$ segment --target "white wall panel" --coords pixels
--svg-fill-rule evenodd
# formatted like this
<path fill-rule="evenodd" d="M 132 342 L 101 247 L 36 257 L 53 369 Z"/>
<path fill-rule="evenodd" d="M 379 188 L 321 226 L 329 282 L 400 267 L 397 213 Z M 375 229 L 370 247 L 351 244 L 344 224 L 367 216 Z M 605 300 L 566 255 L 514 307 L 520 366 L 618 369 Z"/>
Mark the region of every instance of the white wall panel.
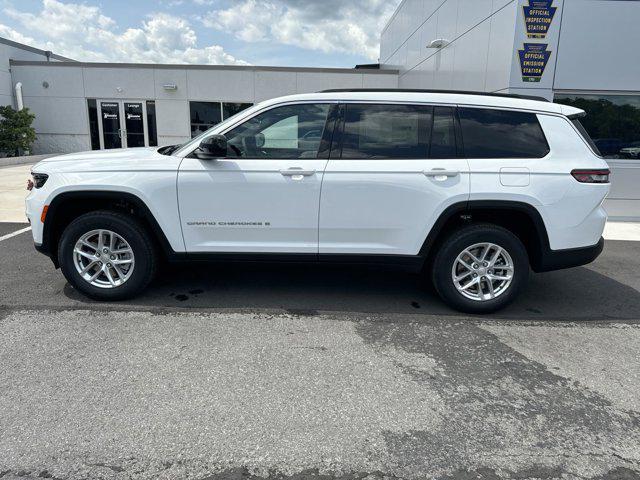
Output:
<path fill-rule="evenodd" d="M 15 82 L 22 82 L 23 96 L 72 97 L 84 97 L 84 90 L 82 69 L 78 67 L 70 67 L 52 68 L 36 66 L 21 66 L 17 65 L 12 67 L 12 74 Z M 44 81 L 49 85 L 46 89 L 43 85 Z"/>
<path fill-rule="evenodd" d="M 452 88 L 455 90 L 466 90 L 483 91 L 485 87 L 485 83 L 491 23 L 489 21 L 485 21 L 465 34 L 456 41 L 455 49 L 455 57 L 453 69 Z"/>
<path fill-rule="evenodd" d="M 155 98 L 155 91 L 153 69 L 149 68 L 107 68 L 85 67 L 83 70 L 85 90 L 85 95 L 90 98 L 125 98 L 129 99 L 142 98 Z"/>
<path fill-rule="evenodd" d="M 363 88 L 398 88 L 398 75 L 392 74 L 389 75 L 385 74 L 363 74 Z"/>
<path fill-rule="evenodd" d="M 486 80 L 484 89 L 490 92 L 494 92 L 508 88 L 510 80 L 511 68 L 513 59 L 512 55 L 515 48 L 514 39 L 517 10 L 514 4 L 497 12 L 490 18 L 490 39 L 488 49 L 489 53 L 487 57 Z"/>
<path fill-rule="evenodd" d="M 189 106 L 188 102 L 181 100 L 158 99 L 156 102 L 156 117 L 158 136 L 181 136 L 190 137 L 190 121 Z"/>
<path fill-rule="evenodd" d="M 80 134 L 76 135 L 66 134 L 48 134 L 38 133 L 35 141 L 31 150 L 31 154 L 55 154 L 71 152 L 89 151 L 91 148 L 90 138 L 89 134 Z"/>
<path fill-rule="evenodd" d="M 514 3 L 517 1 L 515 0 L 493 0 L 492 11 L 495 12 L 499 10 L 509 3 Z"/>
<path fill-rule="evenodd" d="M 453 65 L 454 67 L 455 51 L 456 46 L 455 43 L 437 52 L 437 54 L 433 56 L 434 65 L 433 88 L 438 89 L 443 89 L 447 90 L 452 89 Z"/>
<path fill-rule="evenodd" d="M 255 71 L 255 103 L 272 98 L 297 93 L 297 73 L 285 71 Z"/>
<path fill-rule="evenodd" d="M 10 57 L 9 53 L 10 47 L 4 44 L 0 43 L 0 71 L 9 72 L 9 67 L 10 69 L 9 62 Z"/>
<path fill-rule="evenodd" d="M 566 89 L 640 91 L 640 1 L 612 1 L 594 0 L 586 2 L 573 0 L 565 2 L 558 54 L 558 62 L 554 89 Z"/>
<path fill-rule="evenodd" d="M 363 82 L 362 74 L 347 74 L 319 72 L 298 72 L 297 77 L 297 93 L 306 93 L 315 92 L 327 89 L 340 88 L 362 88 Z"/>
<path fill-rule="evenodd" d="M 0 105 L 2 106 L 6 106 L 8 105 L 13 106 L 13 97 L 9 95 L 3 94 L 0 93 Z"/>
<path fill-rule="evenodd" d="M 85 98 L 49 97 L 30 97 L 24 96 L 24 105 L 30 109 L 35 115 L 33 126 L 38 134 L 42 133 L 51 134 L 89 134 L 87 104 Z"/>
<path fill-rule="evenodd" d="M 6 71 L 0 71 L 0 95 L 13 96 L 13 89 L 12 78 L 10 73 Z"/>
<path fill-rule="evenodd" d="M 493 0 L 458 0 L 457 36 L 461 35 L 468 31 L 473 27 L 489 17 L 491 15 L 492 11 Z"/>
<path fill-rule="evenodd" d="M 184 143 L 190 140 L 192 138 L 189 136 L 158 136 L 158 145 L 159 147 L 171 145 L 176 145 Z"/>
<path fill-rule="evenodd" d="M 240 102 L 254 102 L 254 72 L 249 70 L 224 70 L 210 69 L 208 70 L 187 70 L 187 78 L 189 97 L 191 99 L 206 100 L 216 100 Z"/>
<path fill-rule="evenodd" d="M 459 0 L 447 0 L 439 9 L 437 15 L 437 29 L 436 38 L 452 41 L 456 38 L 457 29 L 458 5 Z"/>
<path fill-rule="evenodd" d="M 188 95 L 187 82 L 187 75 L 186 70 L 182 69 L 153 69 L 155 89 L 156 98 L 161 99 L 186 99 Z M 164 85 L 177 85 L 177 90 L 168 90 L 164 89 Z"/>

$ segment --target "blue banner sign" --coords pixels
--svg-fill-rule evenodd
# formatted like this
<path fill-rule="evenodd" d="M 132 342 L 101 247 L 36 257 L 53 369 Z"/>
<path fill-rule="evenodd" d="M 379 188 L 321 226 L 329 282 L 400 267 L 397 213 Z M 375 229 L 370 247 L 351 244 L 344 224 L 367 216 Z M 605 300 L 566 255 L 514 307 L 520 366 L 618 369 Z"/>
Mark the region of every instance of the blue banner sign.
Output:
<path fill-rule="evenodd" d="M 529 38 L 545 38 L 548 32 L 557 9 L 557 7 L 552 6 L 554 0 L 529 0 L 529 6 L 523 6 L 526 31 Z"/>
<path fill-rule="evenodd" d="M 551 51 L 547 50 L 548 44 L 543 44 L 525 43 L 524 48 L 518 51 L 519 55 L 522 74 L 522 78 L 524 82 L 540 82 L 551 55 Z"/>

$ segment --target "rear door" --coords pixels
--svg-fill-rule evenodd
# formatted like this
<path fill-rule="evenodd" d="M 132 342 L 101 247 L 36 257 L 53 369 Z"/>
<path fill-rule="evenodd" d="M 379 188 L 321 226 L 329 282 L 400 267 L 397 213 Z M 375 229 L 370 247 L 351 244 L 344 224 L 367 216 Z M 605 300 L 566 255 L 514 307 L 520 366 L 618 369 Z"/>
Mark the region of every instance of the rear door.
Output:
<path fill-rule="evenodd" d="M 467 161 L 459 155 L 455 108 L 448 106 L 393 104 L 348 103 L 341 105 L 338 124 L 331 152 L 331 157 L 325 171 L 320 202 L 319 249 L 320 254 L 416 255 L 437 218 L 449 205 L 469 199 L 469 170 Z"/>

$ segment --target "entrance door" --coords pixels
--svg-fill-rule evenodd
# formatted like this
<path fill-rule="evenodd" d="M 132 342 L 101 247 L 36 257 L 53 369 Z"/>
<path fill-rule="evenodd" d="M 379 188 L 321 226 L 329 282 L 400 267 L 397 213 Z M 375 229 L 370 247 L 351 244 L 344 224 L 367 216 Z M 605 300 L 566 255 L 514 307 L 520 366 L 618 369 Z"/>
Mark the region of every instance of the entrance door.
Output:
<path fill-rule="evenodd" d="M 102 132 L 101 133 L 101 149 L 110 149 L 121 148 L 123 147 L 122 136 L 122 131 L 120 123 L 121 119 L 119 102 L 104 102 L 99 102 L 100 116 L 101 120 L 100 124 Z"/>
<path fill-rule="evenodd" d="M 99 119 L 100 149 L 106 149 L 123 148 L 144 147 L 149 145 L 148 138 L 146 107 L 145 102 L 139 101 L 105 100 L 99 100 L 97 103 Z"/>
<path fill-rule="evenodd" d="M 123 102 L 125 126 L 125 138 L 127 147 L 143 147 L 149 144 L 146 140 L 144 120 L 144 107 L 142 102 Z"/>

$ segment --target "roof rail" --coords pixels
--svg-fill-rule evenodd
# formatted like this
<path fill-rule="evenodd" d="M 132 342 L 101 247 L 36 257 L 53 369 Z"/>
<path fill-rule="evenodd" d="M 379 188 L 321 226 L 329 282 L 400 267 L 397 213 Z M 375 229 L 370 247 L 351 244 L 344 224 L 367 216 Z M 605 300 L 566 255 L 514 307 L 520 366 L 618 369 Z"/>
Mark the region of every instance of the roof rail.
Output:
<path fill-rule="evenodd" d="M 316 93 L 331 93 L 354 92 L 390 92 L 413 93 L 425 93 L 448 94 L 456 94 L 497 97 L 512 98 L 539 101 L 548 102 L 550 101 L 543 97 L 516 94 L 498 93 L 471 91 L 442 90 L 434 89 L 405 89 L 383 88 L 346 88 L 342 89 L 333 89 L 323 90 Z"/>

